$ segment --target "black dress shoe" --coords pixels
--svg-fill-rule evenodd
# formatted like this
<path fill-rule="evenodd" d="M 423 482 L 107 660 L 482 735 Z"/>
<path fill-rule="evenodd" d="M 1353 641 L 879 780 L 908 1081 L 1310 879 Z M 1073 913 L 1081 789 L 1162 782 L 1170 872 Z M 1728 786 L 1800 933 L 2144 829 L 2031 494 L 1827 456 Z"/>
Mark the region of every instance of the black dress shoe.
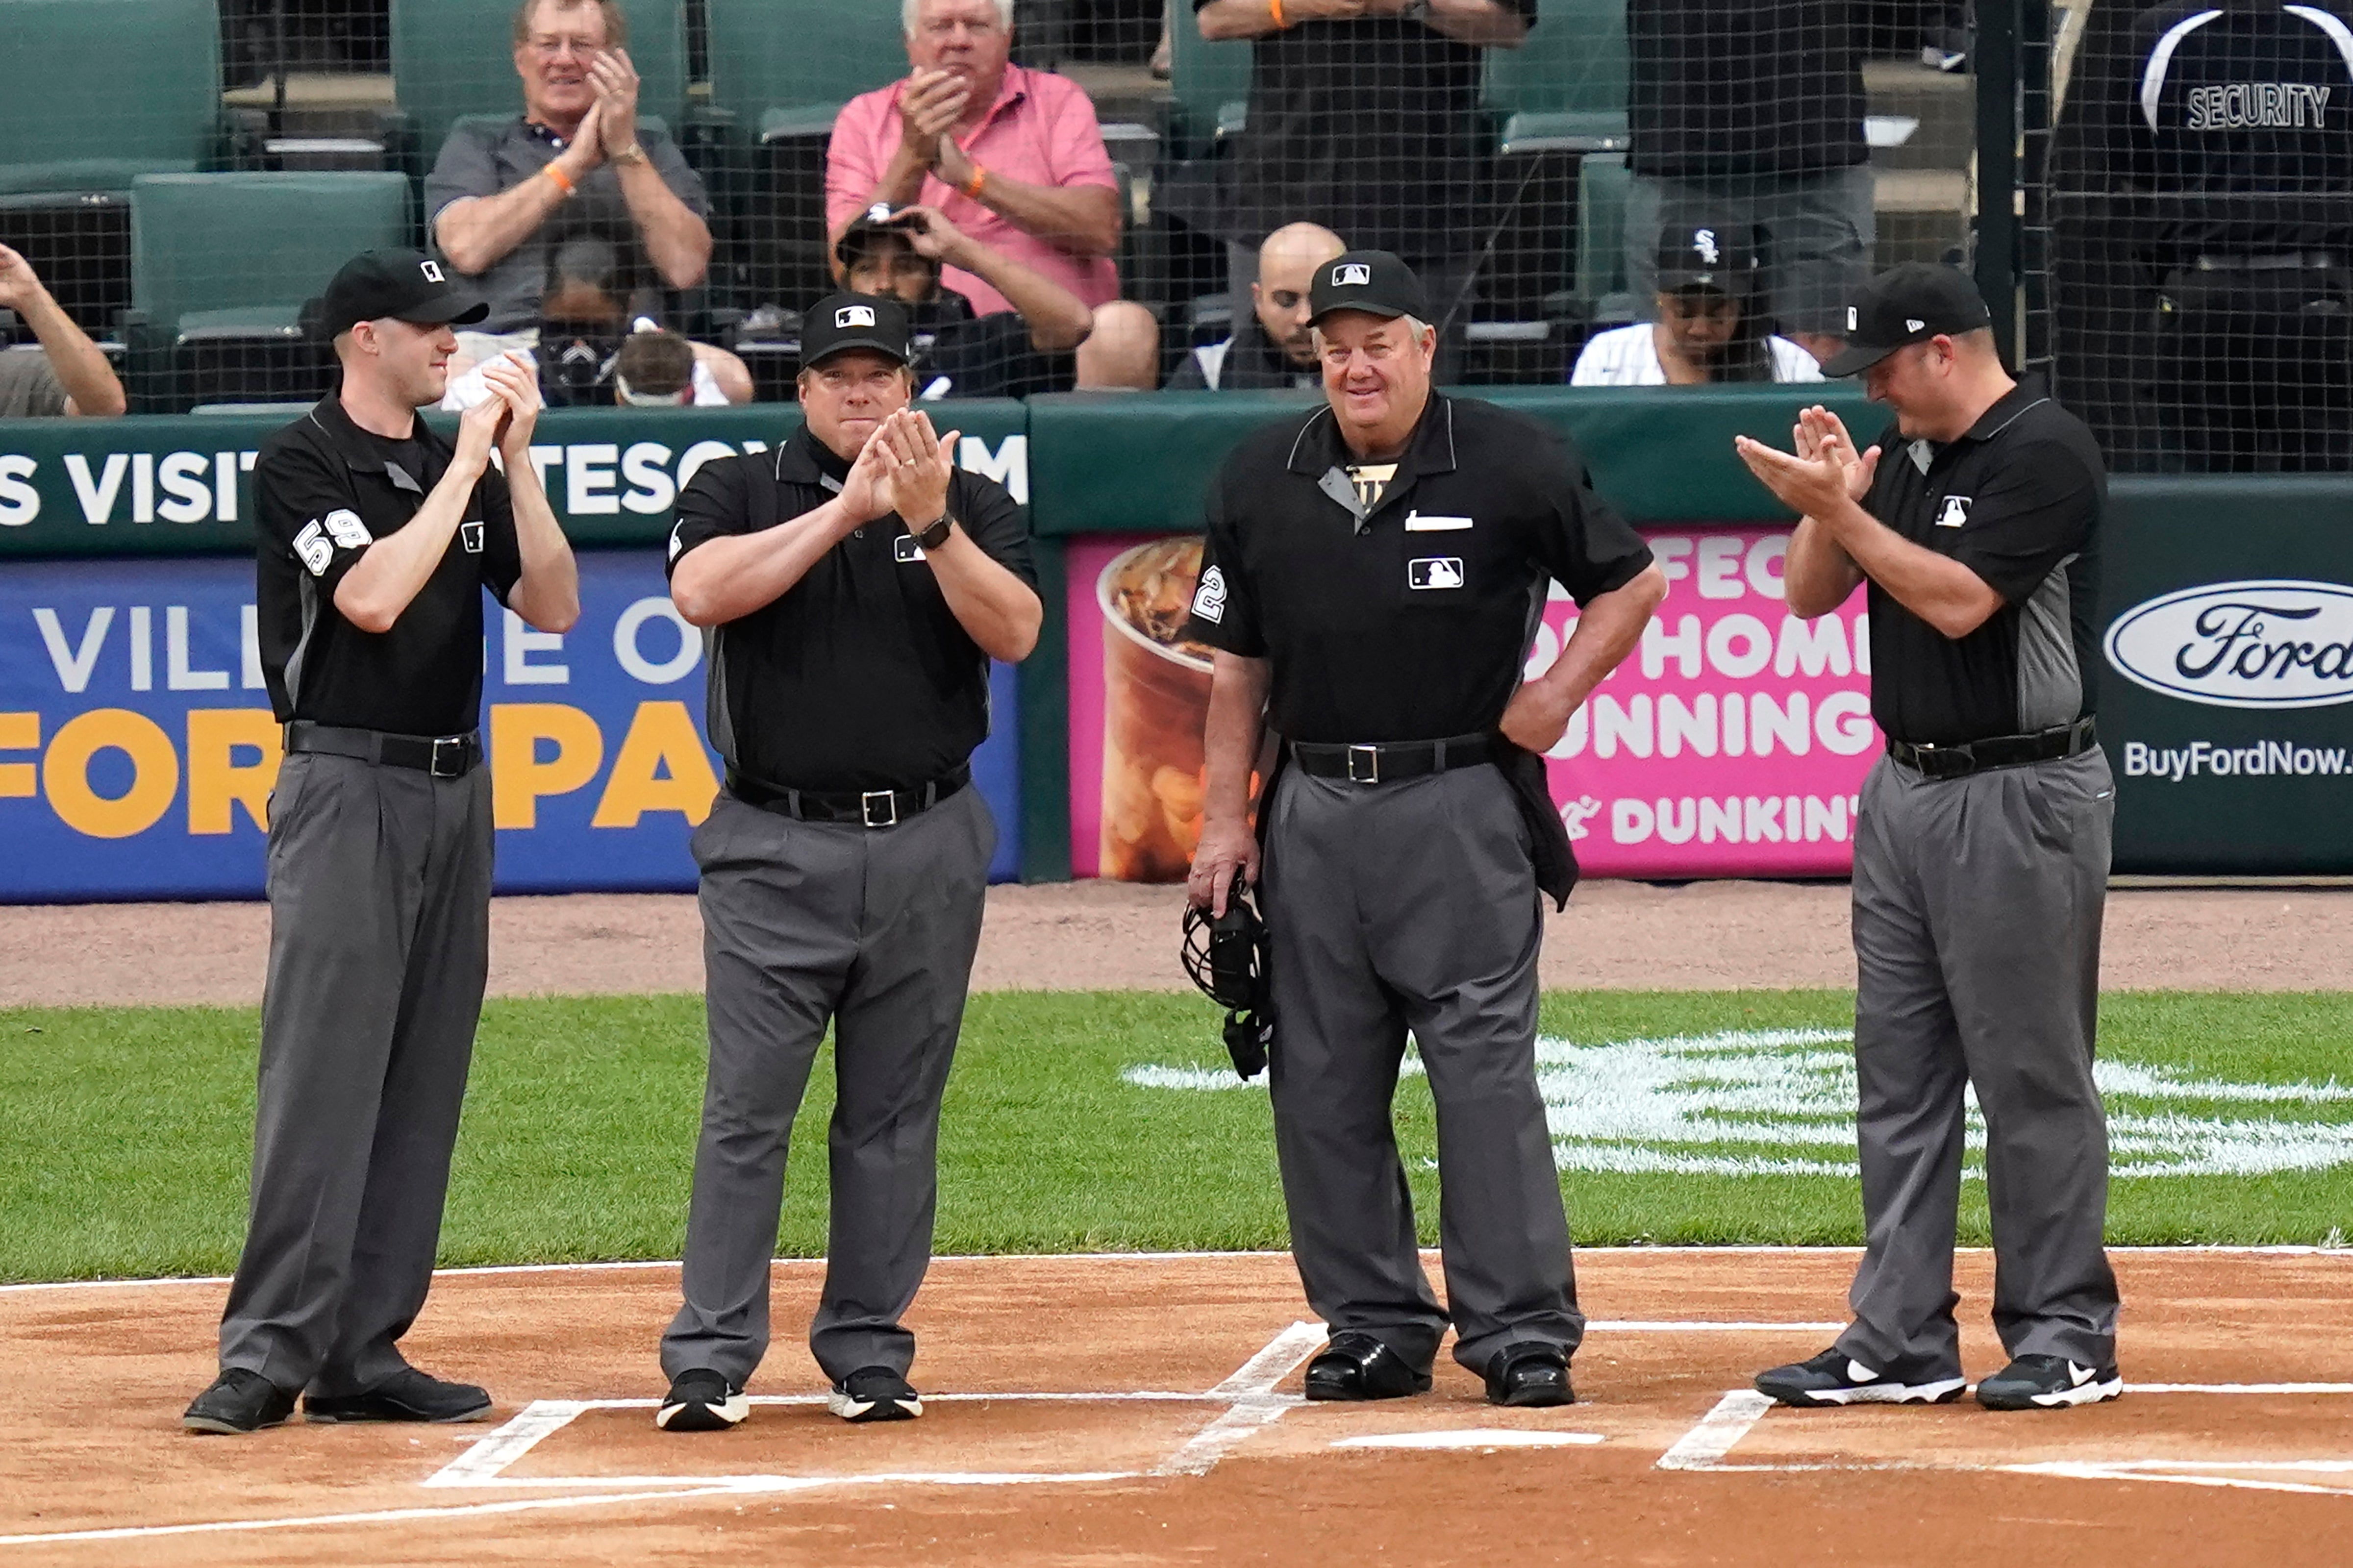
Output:
<path fill-rule="evenodd" d="M 1310 1362 L 1305 1376 L 1305 1397 L 1311 1401 L 1366 1401 L 1402 1397 L 1429 1390 L 1432 1380 L 1429 1372 L 1410 1365 L 1398 1353 L 1368 1333 L 1351 1331 L 1334 1335 L 1326 1348 Z"/>
<path fill-rule="evenodd" d="M 303 1402 L 307 1420 L 326 1423 L 388 1422 L 457 1423 L 484 1419 L 491 1412 L 491 1397 L 480 1386 L 441 1381 L 413 1368 L 406 1368 L 374 1388 L 359 1394 L 326 1397 L 311 1394 Z"/>
<path fill-rule="evenodd" d="M 188 1406 L 183 1416 L 183 1426 L 192 1434 L 242 1435 L 284 1424 L 295 1407 L 295 1394 L 279 1387 L 257 1373 L 240 1368 L 226 1370 Z"/>
<path fill-rule="evenodd" d="M 1566 1353 L 1555 1345 L 1533 1343 L 1510 1347 L 1496 1357 L 1486 1374 L 1486 1400 L 1493 1405 L 1514 1407 L 1542 1407 L 1566 1405 L 1576 1402 Z"/>

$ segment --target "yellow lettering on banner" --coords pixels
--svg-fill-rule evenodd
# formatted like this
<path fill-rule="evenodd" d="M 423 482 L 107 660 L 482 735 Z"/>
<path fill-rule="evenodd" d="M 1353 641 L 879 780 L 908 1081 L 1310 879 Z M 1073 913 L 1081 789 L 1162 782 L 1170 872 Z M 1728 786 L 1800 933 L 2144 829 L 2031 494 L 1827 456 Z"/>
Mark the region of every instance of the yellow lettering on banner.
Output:
<path fill-rule="evenodd" d="M 282 759 L 282 731 L 269 710 L 194 709 L 187 713 L 188 821 L 191 835 L 222 835 L 233 831 L 234 806 L 241 804 L 256 827 L 268 830 L 268 800 Z M 236 758 L 239 749 L 259 752 L 259 760 L 240 764 Z"/>
<path fill-rule="evenodd" d="M 179 791 L 179 759 L 171 739 L 153 720 L 135 711 L 101 708 L 78 715 L 58 730 L 46 754 L 44 776 L 49 805 L 68 826 L 89 837 L 112 839 L 136 836 L 160 821 Z M 100 796 L 88 783 L 89 764 L 98 751 L 121 750 L 133 763 L 133 778 L 130 789 L 118 799 Z"/>
<path fill-rule="evenodd" d="M 594 778 L 604 759 L 602 735 L 594 719 L 582 710 L 563 704 L 515 703 L 493 705 L 491 716 L 491 761 L 493 786 L 494 826 L 500 828 L 531 828 L 536 826 L 536 802 L 541 796 L 561 795 L 582 788 Z M 554 742 L 554 754 L 543 763 L 538 749 L 542 741 Z"/>
<path fill-rule="evenodd" d="M 640 702 L 613 765 L 613 771 L 590 824 L 595 828 L 635 828 L 646 811 L 677 811 L 691 825 L 700 825 L 708 815 L 719 784 L 686 704 L 679 700 Z"/>
<path fill-rule="evenodd" d="M 39 747 L 40 717 L 37 712 L 0 712 L 0 752 L 34 751 Z M 37 764 L 28 762 L 0 763 L 0 798 L 36 797 L 38 792 Z"/>

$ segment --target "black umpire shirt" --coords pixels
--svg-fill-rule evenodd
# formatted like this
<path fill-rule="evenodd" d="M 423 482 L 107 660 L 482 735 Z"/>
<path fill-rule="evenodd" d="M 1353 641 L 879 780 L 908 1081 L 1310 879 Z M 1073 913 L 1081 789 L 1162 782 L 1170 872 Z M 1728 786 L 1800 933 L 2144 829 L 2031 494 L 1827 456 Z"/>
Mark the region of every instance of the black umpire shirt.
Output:
<path fill-rule="evenodd" d="M 483 587 L 504 604 L 522 572 L 508 485 L 496 468 L 486 469 L 468 500 L 461 524 L 430 578 L 388 631 L 370 634 L 351 624 L 333 605 L 336 586 L 372 542 L 406 526 L 448 469 L 455 447 L 418 417 L 410 439 L 397 442 L 360 429 L 332 393 L 302 417 L 265 440 L 256 461 L 258 643 L 267 685 L 277 718 L 426 736 L 461 734 L 479 726 L 483 660 Z"/>
<path fill-rule="evenodd" d="M 1994 405 L 1968 433 L 1947 445 L 1905 440 L 1893 426 L 1879 439 L 1882 455 L 1864 510 L 1904 538 L 1966 564 L 1999 594 L 2004 603 L 1979 628 L 1950 639 L 1873 583 L 1868 586 L 1874 719 L 1891 738 L 1918 744 L 1947 744 L 2046 730 L 2094 711 L 2099 531 L 2107 487 L 2098 446 L 2083 423 L 2031 384 L 2021 385 Z"/>
<path fill-rule="evenodd" d="M 734 772 L 773 787 L 831 793 L 918 788 L 962 765 L 989 732 L 988 660 L 953 615 L 927 562 L 902 519 L 891 512 L 859 529 L 828 551 L 778 600 L 710 631 L 709 730 L 713 742 Z M 818 508 L 839 490 L 849 467 L 802 426 L 772 453 L 713 460 L 701 468 L 681 496 L 669 551 L 670 573 L 688 552 L 718 537 L 756 532 Z M 1034 588 L 1037 582 L 1026 522 L 1005 489 L 958 468 L 951 475 L 947 506 L 958 527 L 992 558 Z"/>
<path fill-rule="evenodd" d="M 1434 395 L 1395 468 L 1359 462 L 1345 445 L 1329 407 L 1259 430 L 1231 453 L 1210 485 L 1203 571 L 1187 636 L 1233 654 L 1270 660 L 1269 724 L 1288 740 L 1325 743 L 1390 743 L 1493 731 L 1517 685 L 1550 580 L 1558 580 L 1580 605 L 1634 579 L 1652 560 L 1648 547 L 1588 488 L 1581 460 L 1543 425 L 1491 405 Z"/>

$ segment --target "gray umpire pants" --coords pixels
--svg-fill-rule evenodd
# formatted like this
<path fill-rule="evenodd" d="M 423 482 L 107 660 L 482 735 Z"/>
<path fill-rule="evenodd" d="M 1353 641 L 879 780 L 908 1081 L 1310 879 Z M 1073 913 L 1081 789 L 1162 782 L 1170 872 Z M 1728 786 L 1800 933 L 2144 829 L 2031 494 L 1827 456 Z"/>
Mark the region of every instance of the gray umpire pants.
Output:
<path fill-rule="evenodd" d="M 693 837 L 705 937 L 709 1068 L 685 1247 L 681 1306 L 661 1342 L 667 1375 L 706 1367 L 744 1386 L 770 1343 L 769 1287 L 791 1129 L 829 1020 L 835 1031 L 837 1101 L 829 1130 L 830 1209 L 826 1283 L 809 1337 L 816 1361 L 833 1382 L 869 1365 L 907 1372 L 915 1339 L 900 1322 L 928 1268 L 935 1207 L 937 1125 L 979 935 L 996 826 L 978 788 L 971 787 L 890 829 L 803 822 L 745 805 L 723 791 Z"/>
<path fill-rule="evenodd" d="M 1864 784 L 1853 876 L 1853 935 L 1859 974 L 1856 1033 L 1862 1184 L 1868 1247 L 1849 1299 L 1855 1317 L 1838 1348 L 1873 1367 L 1904 1360 L 1954 1376 L 1960 1372 L 1951 1268 L 1965 1135 L 1965 1089 L 1974 1084 L 1987 1130 L 1986 1174 L 1997 1265 L 1992 1321 L 2010 1355 L 2053 1354 L 2098 1367 L 2112 1362 L 2119 1296 L 2103 1246 L 2107 1176 L 2106 1122 L 2093 1075 L 2103 909 L 2111 854 L 2114 786 L 2105 756 L 2097 747 L 2073 758 L 1933 782 L 1883 756 Z"/>
<path fill-rule="evenodd" d="M 493 842 L 490 773 L 481 767 L 457 780 L 334 755 L 298 752 L 286 756 L 271 798 L 268 860 L 271 940 L 264 1004 L 248 1232 L 220 1329 L 220 1366 L 255 1371 L 282 1387 L 333 1398 L 368 1391 L 406 1366 L 396 1346 L 427 1300 L 486 975 Z"/>
<path fill-rule="evenodd" d="M 1262 878 L 1277 1025 L 1270 1068 L 1274 1128 L 1294 1254 L 1308 1301 L 1333 1331 L 1365 1331 L 1418 1367 L 1431 1363 L 1448 1324 L 1420 1265 L 1412 1203 L 1394 1136 L 1391 1104 L 1409 1029 L 1416 1041 L 1437 1105 L 1442 1258 L 1458 1362 L 1482 1374 L 1500 1352 L 1528 1342 L 1575 1351 L 1585 1323 L 1576 1305 L 1567 1226 L 1534 1063 L 1541 917 L 1525 827 L 1501 773 L 1484 764 L 1389 784 L 1360 785 L 1285 771 L 1276 788 Z"/>

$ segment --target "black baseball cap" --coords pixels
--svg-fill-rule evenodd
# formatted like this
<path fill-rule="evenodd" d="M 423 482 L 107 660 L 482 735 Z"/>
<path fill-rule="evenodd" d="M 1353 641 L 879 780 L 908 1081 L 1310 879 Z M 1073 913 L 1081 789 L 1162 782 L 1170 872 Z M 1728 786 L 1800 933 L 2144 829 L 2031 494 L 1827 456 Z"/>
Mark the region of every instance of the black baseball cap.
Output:
<path fill-rule="evenodd" d="M 1664 293 L 1694 287 L 1712 289 L 1729 295 L 1747 296 L 1756 290 L 1760 260 L 1746 226 L 1694 222 L 1673 225 L 1662 231 L 1656 255 L 1657 288 Z"/>
<path fill-rule="evenodd" d="M 1350 250 L 1318 267 L 1312 279 L 1309 297 L 1311 324 L 1319 323 L 1325 316 L 1339 310 L 1360 310 L 1388 319 L 1409 315 L 1426 322 L 1431 319 L 1422 285 L 1410 267 L 1398 256 L 1386 250 Z"/>
<path fill-rule="evenodd" d="M 344 264 L 330 281 L 323 296 L 304 312 L 322 340 L 331 340 L 362 321 L 392 318 L 420 325 L 474 325 L 488 317 L 490 305 L 454 286 L 448 274 L 448 264 L 413 249 L 394 247 L 366 250 Z"/>
<path fill-rule="evenodd" d="M 902 220 L 906 208 L 878 202 L 866 208 L 847 226 L 835 247 L 835 258 L 845 269 L 853 266 L 872 237 L 879 235 L 895 235 L 915 255 L 910 226 Z M 937 262 L 925 258 L 936 268 Z"/>
<path fill-rule="evenodd" d="M 801 337 L 801 364 L 811 368 L 833 354 L 853 349 L 872 351 L 904 365 L 913 358 L 911 319 L 905 306 L 894 299 L 847 292 L 828 295 L 804 311 Z"/>
<path fill-rule="evenodd" d="M 1902 348 L 1942 335 L 1954 336 L 1990 326 L 1990 311 L 1972 279 L 1954 267 L 1926 262 L 1905 262 L 1879 274 L 1863 285 L 1846 311 L 1847 347 L 1821 365 L 1823 375 L 1835 378 L 1857 375 Z"/>

